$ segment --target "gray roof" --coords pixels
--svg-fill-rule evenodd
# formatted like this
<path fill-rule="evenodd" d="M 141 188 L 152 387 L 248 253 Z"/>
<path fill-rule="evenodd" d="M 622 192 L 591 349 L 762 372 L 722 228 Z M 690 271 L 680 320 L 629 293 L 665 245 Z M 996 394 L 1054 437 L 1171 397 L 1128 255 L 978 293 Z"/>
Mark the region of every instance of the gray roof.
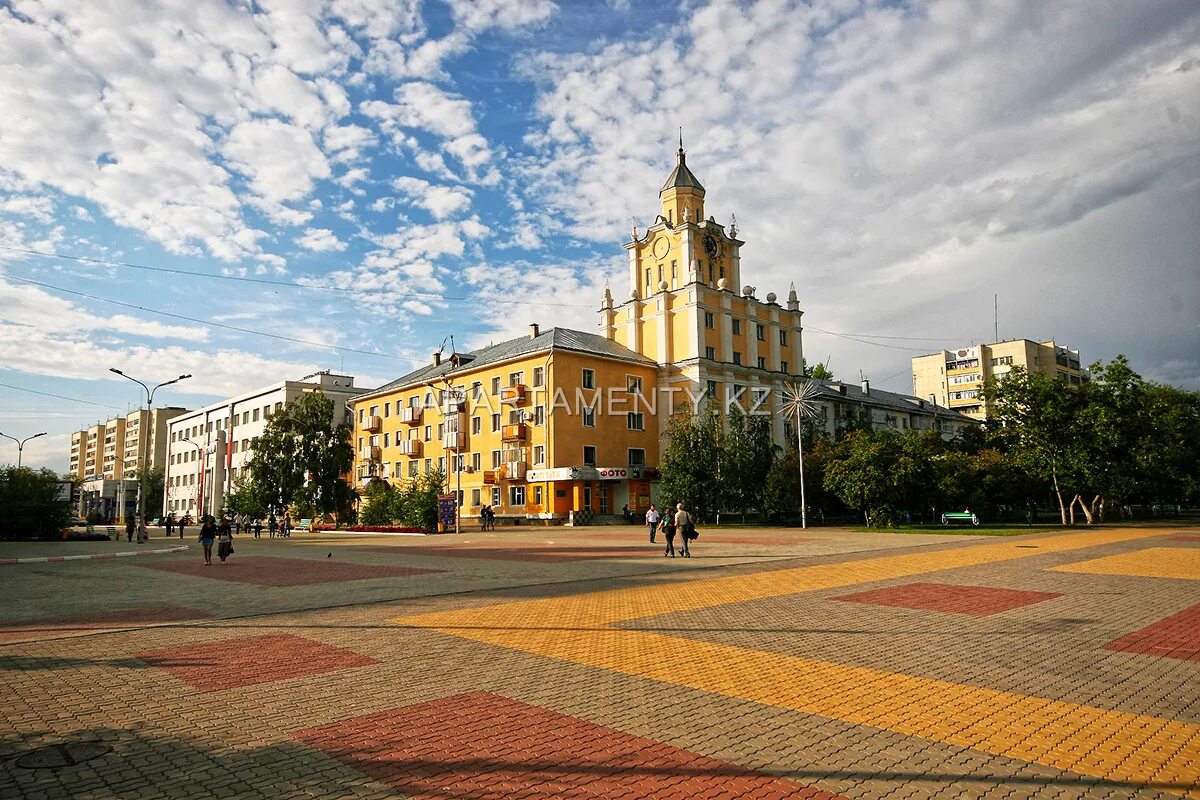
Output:
<path fill-rule="evenodd" d="M 660 192 L 673 188 L 691 188 L 703 193 L 705 189 L 686 165 L 685 154 L 681 146 L 677 154 L 678 164 L 668 177 Z"/>
<path fill-rule="evenodd" d="M 455 367 L 449 355 L 444 356 L 440 365 L 429 364 L 405 375 L 374 390 L 371 395 L 390 390 L 428 383 L 451 373 L 501 362 L 525 355 L 553 350 L 564 350 L 650 365 L 656 365 L 654 361 L 600 335 L 563 328 L 553 328 L 542 332 L 536 337 L 526 336 L 502 342 L 457 355 L 461 357 L 461 363 Z"/>
<path fill-rule="evenodd" d="M 831 400 L 835 399 L 903 411 L 907 413 L 920 412 L 959 419 L 963 421 L 975 421 L 974 419 L 957 411 L 936 405 L 926 400 L 923 407 L 920 403 L 921 399 L 913 396 L 890 392 L 871 387 L 868 395 L 863 393 L 860 385 L 838 381 L 813 380 L 822 388 L 816 398 L 820 400 Z M 845 387 L 846 392 L 843 396 L 838 389 L 839 385 Z"/>

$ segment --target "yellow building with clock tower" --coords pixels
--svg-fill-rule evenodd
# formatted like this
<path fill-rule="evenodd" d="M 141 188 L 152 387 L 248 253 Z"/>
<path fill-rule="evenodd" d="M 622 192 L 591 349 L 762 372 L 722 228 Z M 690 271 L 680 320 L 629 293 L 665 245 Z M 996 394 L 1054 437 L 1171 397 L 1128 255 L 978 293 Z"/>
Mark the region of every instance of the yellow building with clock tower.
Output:
<path fill-rule="evenodd" d="M 803 372 L 802 313 L 793 285 L 783 306 L 772 291 L 759 300 L 756 287 L 742 284 L 740 241 L 735 220 L 727 228 L 705 213 L 705 188 L 688 167 L 681 143 L 675 167 L 659 192 L 660 208 L 654 222 L 642 233 L 635 227 L 624 246 L 628 254 L 628 298 L 618 303 L 607 288 L 600 313 L 601 335 L 658 363 L 660 399 L 677 408 L 681 402 L 719 403 L 723 411 L 737 403 L 743 410 L 772 411 L 774 441 L 783 445 L 791 427 L 776 413 L 780 386 Z M 656 415 L 660 431 L 664 430 L 672 408 L 660 409 Z"/>

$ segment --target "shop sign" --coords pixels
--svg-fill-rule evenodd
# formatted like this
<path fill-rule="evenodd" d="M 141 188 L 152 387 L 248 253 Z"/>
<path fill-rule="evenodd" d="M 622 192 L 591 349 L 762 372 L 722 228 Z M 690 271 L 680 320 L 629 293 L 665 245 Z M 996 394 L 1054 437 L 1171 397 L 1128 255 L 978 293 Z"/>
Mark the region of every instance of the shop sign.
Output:
<path fill-rule="evenodd" d="M 495 484 L 498 482 L 497 475 L 497 471 L 491 470 L 483 471 L 483 484 Z"/>
<path fill-rule="evenodd" d="M 631 477 L 631 472 L 630 468 L 622 467 L 613 467 L 609 468 L 597 468 L 598 480 L 623 480 Z"/>
<path fill-rule="evenodd" d="M 546 481 L 573 480 L 580 478 L 581 474 L 580 468 L 574 467 L 564 467 L 560 468 L 534 469 L 526 471 L 526 480 L 531 482 Z"/>

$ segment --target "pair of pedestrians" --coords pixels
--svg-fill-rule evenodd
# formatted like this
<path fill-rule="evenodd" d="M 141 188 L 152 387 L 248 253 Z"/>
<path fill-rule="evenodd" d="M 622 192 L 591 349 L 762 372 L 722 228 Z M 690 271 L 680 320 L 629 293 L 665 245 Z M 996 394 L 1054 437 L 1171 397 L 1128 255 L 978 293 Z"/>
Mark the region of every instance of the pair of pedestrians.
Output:
<path fill-rule="evenodd" d="M 214 542 L 218 542 L 218 557 L 223 565 L 228 557 L 234 552 L 232 544 L 232 532 L 230 523 L 223 515 L 218 523 L 214 521 L 213 516 L 207 516 L 201 528 L 199 539 L 203 547 L 204 556 L 206 565 L 212 565 L 212 549 Z"/>
<path fill-rule="evenodd" d="M 696 537 L 694 524 L 690 514 L 685 510 L 682 503 L 678 503 L 674 514 L 663 520 L 656 507 L 652 503 L 646 515 L 646 523 L 649 530 L 650 543 L 655 543 L 655 536 L 660 522 L 662 522 L 662 531 L 666 539 L 667 546 L 664 552 L 664 557 L 675 557 L 674 539 L 678 532 L 681 542 L 681 557 L 690 558 L 689 541 Z"/>

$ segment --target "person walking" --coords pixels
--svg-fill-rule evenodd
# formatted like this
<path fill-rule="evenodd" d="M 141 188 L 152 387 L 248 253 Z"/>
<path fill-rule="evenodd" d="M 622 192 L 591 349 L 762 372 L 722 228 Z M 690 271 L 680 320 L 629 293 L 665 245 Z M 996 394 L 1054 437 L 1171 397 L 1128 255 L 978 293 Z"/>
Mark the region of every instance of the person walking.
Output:
<path fill-rule="evenodd" d="M 689 540 L 694 530 L 694 525 L 690 516 L 682 503 L 678 503 L 674 521 L 676 529 L 681 539 L 681 550 L 680 555 L 684 558 L 690 558 Z"/>
<path fill-rule="evenodd" d="M 494 507 L 490 505 L 487 508 L 487 517 L 486 530 L 495 530 L 495 522 L 496 516 Z"/>
<path fill-rule="evenodd" d="M 650 543 L 655 543 L 656 532 L 658 525 L 661 520 L 661 516 L 657 510 L 655 505 L 651 503 L 645 517 L 645 521 L 649 532 L 649 539 Z"/>
<path fill-rule="evenodd" d="M 486 531 L 488 526 L 488 520 L 489 506 L 485 503 L 480 510 L 480 519 L 481 531 Z"/>
<path fill-rule="evenodd" d="M 218 545 L 218 556 L 222 564 L 224 564 L 229 555 L 233 553 L 231 525 L 223 515 L 220 522 L 216 529 Z"/>
<path fill-rule="evenodd" d="M 211 565 L 212 549 L 217 533 L 216 527 L 211 516 L 205 516 L 200 531 L 199 540 L 203 547 L 204 556 L 206 565 Z"/>
<path fill-rule="evenodd" d="M 188 517 L 186 513 L 179 519 L 178 525 L 178 534 L 181 541 L 184 537 L 185 529 L 188 521 Z"/>
<path fill-rule="evenodd" d="M 173 535 L 174 522 L 174 518 L 173 513 L 169 513 L 166 518 L 165 523 L 166 533 L 166 537 L 169 538 Z"/>
<path fill-rule="evenodd" d="M 127 517 L 125 526 L 128 542 L 132 543 L 135 527 L 135 522 L 133 517 Z"/>
<path fill-rule="evenodd" d="M 261 532 L 263 527 L 263 523 L 261 517 L 256 517 L 253 522 L 254 539 L 259 539 L 261 536 Z"/>
<path fill-rule="evenodd" d="M 289 513 L 285 513 L 282 519 L 280 531 L 282 538 L 290 538 L 292 526 Z"/>
<path fill-rule="evenodd" d="M 676 534 L 676 528 L 673 515 L 669 513 L 662 519 L 661 529 L 666 541 L 666 547 L 664 551 L 664 557 L 675 557 L 674 541 Z"/>
<path fill-rule="evenodd" d="M 270 538 L 275 538 L 278 528 L 278 523 L 273 511 L 268 518 L 268 529 Z"/>

